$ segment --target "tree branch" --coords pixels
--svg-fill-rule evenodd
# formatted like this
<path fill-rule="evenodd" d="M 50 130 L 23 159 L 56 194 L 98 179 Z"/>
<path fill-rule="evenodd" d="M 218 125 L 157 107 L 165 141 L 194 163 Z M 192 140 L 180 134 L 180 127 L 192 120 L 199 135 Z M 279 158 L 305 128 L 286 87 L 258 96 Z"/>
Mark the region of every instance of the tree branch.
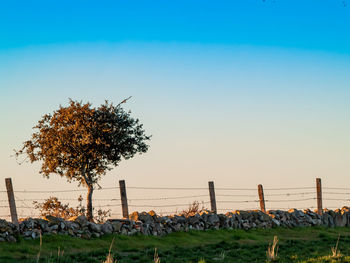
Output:
<path fill-rule="evenodd" d="M 90 184 L 90 181 L 89 183 L 88 178 L 85 173 L 86 173 L 86 166 L 85 164 L 82 170 L 81 174 L 84 179 L 87 186 L 91 185 Z"/>
<path fill-rule="evenodd" d="M 129 96 L 129 97 L 120 102 L 116 107 L 118 107 L 122 104 L 127 102 L 126 101 L 132 98 L 132 96 Z"/>

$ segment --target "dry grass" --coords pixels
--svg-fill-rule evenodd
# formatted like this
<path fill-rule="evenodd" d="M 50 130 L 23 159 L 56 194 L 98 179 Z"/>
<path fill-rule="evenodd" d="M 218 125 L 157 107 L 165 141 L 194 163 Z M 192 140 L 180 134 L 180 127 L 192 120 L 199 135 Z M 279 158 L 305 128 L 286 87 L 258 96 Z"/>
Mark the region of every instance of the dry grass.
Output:
<path fill-rule="evenodd" d="M 114 262 L 114 259 L 112 255 L 111 256 L 111 251 L 115 238 L 113 238 L 113 239 L 110 246 L 108 255 L 105 261 L 101 262 L 104 263 L 114 263 L 118 262 L 115 260 Z"/>
<path fill-rule="evenodd" d="M 194 201 L 193 203 L 189 205 L 188 209 L 182 211 L 181 214 L 185 215 L 186 216 L 192 216 L 205 210 L 204 206 L 202 202 L 202 207 L 200 207 L 200 203 L 198 201 Z"/>
<path fill-rule="evenodd" d="M 340 238 L 340 234 L 339 234 L 336 245 L 335 247 L 331 247 L 331 253 L 332 251 L 331 257 L 334 258 L 338 258 L 342 257 L 342 255 L 339 249 L 338 248 Z"/>
<path fill-rule="evenodd" d="M 42 244 L 42 236 L 40 231 L 40 244 L 39 251 L 37 255 L 37 261 L 36 262 L 38 263 L 40 259 Z"/>
<path fill-rule="evenodd" d="M 40 242 L 39 251 L 37 255 L 36 262 L 37 263 L 41 262 L 40 261 L 41 254 L 42 248 L 42 244 L 43 244 L 42 240 L 42 236 L 41 231 L 39 236 L 40 238 Z M 60 262 L 60 258 L 63 257 L 64 253 L 64 250 L 61 251 L 60 247 L 58 247 L 57 256 L 57 261 L 55 262 Z M 47 261 L 48 263 L 54 261 L 51 261 L 51 256 Z M 52 257 L 52 254 L 51 255 Z"/>
<path fill-rule="evenodd" d="M 157 248 L 155 248 L 154 259 L 154 263 L 160 263 L 160 259 L 157 252 Z"/>
<path fill-rule="evenodd" d="M 109 253 L 105 261 L 102 262 L 105 263 L 114 263 L 118 261 L 114 261 L 113 256 L 110 254 Z"/>
<path fill-rule="evenodd" d="M 277 247 L 278 241 L 278 237 L 276 236 L 275 235 L 273 241 L 272 245 L 271 242 L 268 247 L 268 251 L 267 249 L 266 253 L 268 261 L 274 261 L 278 259 L 278 245 Z"/>
<path fill-rule="evenodd" d="M 57 258 L 63 257 L 64 254 L 64 250 L 62 250 L 62 252 L 60 247 L 58 247 Z"/>

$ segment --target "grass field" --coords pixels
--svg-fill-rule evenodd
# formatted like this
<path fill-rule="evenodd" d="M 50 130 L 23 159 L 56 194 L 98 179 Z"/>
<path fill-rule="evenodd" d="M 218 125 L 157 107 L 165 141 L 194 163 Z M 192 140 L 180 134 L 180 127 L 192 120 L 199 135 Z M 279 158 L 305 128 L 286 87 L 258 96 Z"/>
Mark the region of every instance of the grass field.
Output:
<path fill-rule="evenodd" d="M 279 239 L 278 262 L 350 262 L 350 228 L 297 228 L 291 229 L 279 228 L 263 230 L 259 229 L 247 231 L 241 230 L 224 230 L 196 231 L 185 233 L 174 233 L 164 237 L 129 236 L 106 236 L 100 239 L 84 240 L 61 235 L 43 236 L 39 262 L 103 262 L 106 258 L 111 243 L 113 239 L 112 254 L 118 262 L 153 262 L 154 249 L 157 248 L 161 262 L 189 262 L 196 263 L 201 260 L 207 262 L 266 262 L 266 253 L 268 245 L 272 242 L 274 236 L 277 235 Z M 40 240 L 22 240 L 18 243 L 0 243 L 0 262 L 37 262 L 37 258 L 40 248 Z M 339 248 L 342 256 L 338 258 L 331 258 L 331 249 L 336 243 L 340 233 Z"/>

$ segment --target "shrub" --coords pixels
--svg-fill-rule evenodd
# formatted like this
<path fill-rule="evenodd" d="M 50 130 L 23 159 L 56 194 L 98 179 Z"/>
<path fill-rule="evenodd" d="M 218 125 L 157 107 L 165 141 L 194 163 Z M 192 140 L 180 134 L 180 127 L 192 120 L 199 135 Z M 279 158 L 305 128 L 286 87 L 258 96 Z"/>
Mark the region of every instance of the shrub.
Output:
<path fill-rule="evenodd" d="M 86 208 L 82 204 L 83 199 L 81 194 L 78 199 L 79 205 L 74 208 L 69 206 L 70 203 L 64 204 L 56 197 L 52 196 L 47 199 L 41 203 L 37 201 L 33 201 L 34 208 L 40 211 L 40 216 L 44 217 L 49 215 L 62 218 L 66 220 L 70 218 L 75 216 L 86 215 Z M 111 209 L 105 210 L 99 209 L 94 212 L 94 220 L 98 223 L 103 223 L 111 214 Z"/>
<path fill-rule="evenodd" d="M 188 216 L 192 216 L 196 214 L 206 210 L 206 207 L 205 209 L 203 204 L 202 202 L 202 206 L 200 209 L 200 205 L 198 201 L 195 201 L 191 204 L 190 204 L 187 210 L 183 210 L 182 213 L 183 215 Z"/>

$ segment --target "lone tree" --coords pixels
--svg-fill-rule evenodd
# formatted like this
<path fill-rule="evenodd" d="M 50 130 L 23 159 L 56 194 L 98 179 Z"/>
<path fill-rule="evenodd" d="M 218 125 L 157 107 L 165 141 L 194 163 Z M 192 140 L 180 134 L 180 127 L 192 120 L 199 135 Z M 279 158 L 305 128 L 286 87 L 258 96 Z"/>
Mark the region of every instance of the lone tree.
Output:
<path fill-rule="evenodd" d="M 129 112 L 125 111 L 121 106 L 126 100 L 115 106 L 107 101 L 98 108 L 93 108 L 90 103 L 83 104 L 82 102 L 70 100 L 68 107 L 61 107 L 52 114 L 45 114 L 33 129 L 35 130 L 30 140 L 24 142 L 22 149 L 16 152 L 17 157 L 22 154 L 27 155 L 32 163 L 36 161 L 42 161 L 40 173 L 45 177 L 49 178 L 49 174 L 57 174 L 66 178 L 68 182 L 76 181 L 88 189 L 87 198 L 87 215 L 88 220 L 93 221 L 93 216 L 92 195 L 95 187 L 100 179 L 104 175 L 122 160 L 131 158 L 137 153 L 145 153 L 149 147 L 145 142 L 151 138 L 146 135 L 142 125 L 139 120 L 131 117 Z"/>

